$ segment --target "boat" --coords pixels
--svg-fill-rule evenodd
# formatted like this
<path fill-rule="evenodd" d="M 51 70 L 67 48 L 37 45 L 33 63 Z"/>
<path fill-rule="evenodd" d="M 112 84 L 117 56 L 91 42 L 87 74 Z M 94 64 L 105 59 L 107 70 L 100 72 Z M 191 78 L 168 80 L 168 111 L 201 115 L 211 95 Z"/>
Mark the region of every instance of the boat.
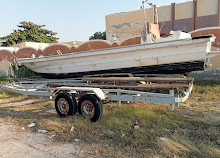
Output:
<path fill-rule="evenodd" d="M 218 53 L 218 52 L 211 52 L 211 44 L 215 41 L 215 37 L 211 35 L 196 37 L 191 38 L 190 34 L 179 31 L 174 31 L 171 36 L 164 38 L 160 38 L 154 41 L 148 42 L 144 41 L 140 44 L 118 47 L 94 50 L 57 55 L 34 58 L 26 58 L 18 59 L 16 63 L 21 64 L 38 73 L 45 78 L 70 78 L 81 77 L 86 75 L 118 73 L 143 74 L 185 74 L 192 71 L 203 70 L 209 65 L 209 58 Z"/>

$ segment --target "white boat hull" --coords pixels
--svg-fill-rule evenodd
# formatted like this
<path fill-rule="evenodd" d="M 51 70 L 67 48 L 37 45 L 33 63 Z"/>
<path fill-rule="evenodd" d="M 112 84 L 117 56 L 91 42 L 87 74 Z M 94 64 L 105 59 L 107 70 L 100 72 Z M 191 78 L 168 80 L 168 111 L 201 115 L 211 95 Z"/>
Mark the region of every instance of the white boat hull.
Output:
<path fill-rule="evenodd" d="M 194 39 L 186 39 L 156 43 L 148 44 L 144 44 L 121 47 L 83 52 L 79 52 L 61 55 L 38 58 L 22 59 L 18 59 L 18 63 L 24 65 L 34 71 L 41 74 L 56 75 L 73 74 L 91 72 L 95 72 L 113 70 L 123 69 L 130 68 L 145 67 L 159 65 L 179 63 L 184 63 L 196 61 L 200 61 L 205 63 L 207 59 L 211 49 L 211 45 L 214 41 L 215 37 L 210 36 L 202 38 Z"/>

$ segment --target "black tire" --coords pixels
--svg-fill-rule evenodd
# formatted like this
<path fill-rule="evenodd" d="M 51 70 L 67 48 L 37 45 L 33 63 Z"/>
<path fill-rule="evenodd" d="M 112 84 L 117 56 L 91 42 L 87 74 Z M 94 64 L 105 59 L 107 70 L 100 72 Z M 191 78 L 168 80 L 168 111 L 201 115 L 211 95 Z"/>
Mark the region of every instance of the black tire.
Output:
<path fill-rule="evenodd" d="M 55 100 L 55 105 L 56 111 L 60 117 L 64 117 L 71 116 L 75 115 L 75 114 L 77 111 L 77 104 L 75 98 L 70 96 L 69 94 L 65 93 L 62 93 L 58 94 Z"/>
<path fill-rule="evenodd" d="M 99 99 L 94 95 L 90 95 L 88 94 L 83 96 L 79 99 L 78 106 L 78 110 L 79 114 L 83 115 L 86 119 L 87 118 L 91 120 L 91 122 L 95 122 L 99 120 L 102 116 L 103 111 L 103 107 L 101 102 L 100 99 Z M 88 103 L 91 108 L 92 106 L 92 110 L 90 109 L 89 108 L 90 112 L 88 112 L 86 111 L 88 106 Z"/>

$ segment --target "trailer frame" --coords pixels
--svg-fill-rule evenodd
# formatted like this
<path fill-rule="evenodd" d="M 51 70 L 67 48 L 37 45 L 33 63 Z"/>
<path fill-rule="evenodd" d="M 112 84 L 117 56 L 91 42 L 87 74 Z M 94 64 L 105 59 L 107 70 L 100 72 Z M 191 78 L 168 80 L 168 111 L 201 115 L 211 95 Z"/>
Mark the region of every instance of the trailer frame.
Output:
<path fill-rule="evenodd" d="M 155 93 L 146 91 L 146 89 L 137 90 L 133 90 L 119 89 L 116 84 L 117 80 L 116 81 L 112 81 L 111 85 L 104 82 L 102 78 L 100 82 L 98 79 L 94 79 L 95 83 L 91 83 L 92 79 L 86 78 L 87 79 L 65 80 L 55 80 L 33 81 L 27 81 L 11 83 L 0 85 L 0 88 L 13 92 L 26 95 L 41 96 L 49 97 L 51 99 L 55 99 L 55 105 L 57 104 L 56 99 L 57 101 L 57 96 L 62 96 L 58 94 L 63 94 L 64 98 L 62 104 L 64 106 L 70 106 L 67 108 L 72 108 L 76 111 L 80 111 L 80 110 L 85 112 L 86 110 L 78 107 L 80 102 L 81 98 L 85 97 L 90 98 L 91 102 L 97 103 L 98 108 L 101 110 L 97 112 L 101 114 L 97 118 L 93 119 L 91 117 L 91 121 L 95 122 L 101 117 L 102 113 L 102 104 L 104 102 L 107 100 L 112 101 L 116 101 L 118 106 L 121 106 L 122 102 L 135 102 L 156 103 L 169 104 L 172 111 L 177 107 L 179 107 L 179 103 L 185 102 L 190 95 L 193 88 L 193 82 L 187 82 L 187 87 L 189 87 L 184 89 L 184 94 L 176 93 L 177 88 L 169 89 L 169 93 L 166 94 L 162 93 Z M 130 77 L 130 80 L 135 82 L 143 80 L 141 77 L 136 79 L 140 79 L 136 81 L 134 77 Z M 63 117 L 69 115 L 67 114 L 60 115 L 58 110 L 57 111 L 59 115 Z M 122 79 L 118 81 L 128 82 L 125 79 L 121 78 Z M 76 113 L 71 111 L 70 115 L 74 115 Z M 110 86 L 110 88 L 99 88 L 107 86 L 106 87 Z M 72 103 L 64 100 L 72 100 Z M 57 87 L 50 86 L 57 84 Z M 143 78 L 144 81 L 149 80 Z M 108 82 L 112 79 L 107 79 Z M 99 87 L 97 87 L 97 81 Z M 126 87 L 125 85 L 120 87 Z M 67 105 L 67 103 L 70 104 L 72 105 Z M 166 78 L 163 80 L 166 81 Z"/>

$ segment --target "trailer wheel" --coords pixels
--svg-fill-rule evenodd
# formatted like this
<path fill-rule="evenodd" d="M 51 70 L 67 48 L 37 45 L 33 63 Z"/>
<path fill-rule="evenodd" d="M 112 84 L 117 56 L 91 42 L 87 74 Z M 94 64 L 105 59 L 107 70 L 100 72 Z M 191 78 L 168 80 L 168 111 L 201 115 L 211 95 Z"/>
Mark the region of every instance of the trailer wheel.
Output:
<path fill-rule="evenodd" d="M 74 97 L 70 98 L 72 97 L 68 94 L 66 93 L 61 93 L 59 94 L 58 94 L 55 100 L 55 107 L 57 112 L 60 117 L 64 117 L 71 116 L 75 114 L 77 110 L 77 105 L 76 101 Z"/>
<path fill-rule="evenodd" d="M 79 114 L 83 115 L 84 117 L 89 119 L 93 122 L 94 122 L 98 121 L 101 117 L 103 112 L 103 107 L 101 102 L 96 96 L 87 94 L 87 95 L 82 96 L 79 100 L 78 105 L 78 110 Z"/>

